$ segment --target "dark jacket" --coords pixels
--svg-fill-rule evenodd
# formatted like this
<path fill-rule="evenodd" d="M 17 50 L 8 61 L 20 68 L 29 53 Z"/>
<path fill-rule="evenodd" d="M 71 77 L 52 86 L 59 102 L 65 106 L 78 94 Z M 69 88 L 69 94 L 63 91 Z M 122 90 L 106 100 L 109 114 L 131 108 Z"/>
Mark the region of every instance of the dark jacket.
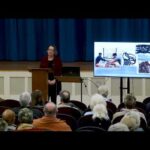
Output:
<path fill-rule="evenodd" d="M 62 63 L 59 57 L 57 56 L 55 56 L 54 59 L 53 67 L 52 70 L 54 71 L 54 75 L 56 76 L 60 76 L 62 72 Z M 48 55 L 46 56 L 44 56 L 41 60 L 40 64 L 40 68 L 48 68 Z"/>

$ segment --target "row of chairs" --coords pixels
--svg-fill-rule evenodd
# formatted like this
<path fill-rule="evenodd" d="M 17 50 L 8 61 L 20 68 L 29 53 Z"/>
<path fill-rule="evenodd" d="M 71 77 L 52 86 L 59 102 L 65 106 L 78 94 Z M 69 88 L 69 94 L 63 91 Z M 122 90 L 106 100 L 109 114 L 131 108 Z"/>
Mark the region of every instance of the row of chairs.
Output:
<path fill-rule="evenodd" d="M 10 99 L 5 99 L 7 100 L 0 101 L 0 106 L 4 106 L 12 108 L 16 107 L 20 107 L 20 104 L 18 100 Z M 87 108 L 87 106 L 83 103 L 79 101 L 75 100 L 73 100 L 69 101 L 73 103 L 82 110 L 85 111 Z"/>
<path fill-rule="evenodd" d="M 101 129 L 106 130 L 106 123 L 104 127 L 103 124 L 104 126 L 103 122 L 104 121 L 102 121 L 100 126 L 96 126 L 92 118 L 92 115 L 82 116 L 78 121 L 72 116 L 71 115 L 58 113 L 57 115 L 57 119 L 58 118 L 62 120 L 66 121 L 67 124 L 71 127 L 72 131 L 75 131 L 81 128 L 89 126 L 87 127 L 92 127 L 103 128 Z M 107 125 L 107 126 L 108 127 L 110 124 Z"/>
<path fill-rule="evenodd" d="M 3 106 L 11 108 L 18 107 L 20 107 L 20 105 L 19 101 L 12 99 L 5 99 L 7 100 L 0 101 L 0 106 Z"/>
<path fill-rule="evenodd" d="M 19 101 L 14 99 L 5 99 L 7 100 L 0 101 L 0 106 L 3 106 L 12 107 L 10 108 L 15 107 L 19 107 L 20 105 Z M 116 110 L 121 108 L 121 106 L 122 108 L 124 104 L 123 103 L 119 104 L 118 108 L 117 109 L 116 105 L 111 102 L 107 101 L 107 107 L 113 111 L 114 112 L 116 112 Z M 143 102 L 138 102 L 137 100 L 136 104 L 138 108 L 139 107 L 145 110 L 145 105 L 149 103 L 150 103 L 150 97 L 148 97 L 144 99 Z M 84 111 L 85 110 L 87 109 L 87 106 L 83 103 L 79 101 L 75 100 L 71 100 L 70 102 L 74 103 L 74 104 L 80 108 L 80 109 Z"/>

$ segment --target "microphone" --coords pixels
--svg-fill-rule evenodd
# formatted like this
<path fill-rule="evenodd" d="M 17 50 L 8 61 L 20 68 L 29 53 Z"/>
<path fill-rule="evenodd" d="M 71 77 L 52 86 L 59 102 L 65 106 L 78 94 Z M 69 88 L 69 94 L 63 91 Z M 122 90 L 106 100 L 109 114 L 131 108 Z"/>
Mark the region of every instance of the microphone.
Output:
<path fill-rule="evenodd" d="M 86 88 L 87 86 L 83 80 L 83 83 Z"/>

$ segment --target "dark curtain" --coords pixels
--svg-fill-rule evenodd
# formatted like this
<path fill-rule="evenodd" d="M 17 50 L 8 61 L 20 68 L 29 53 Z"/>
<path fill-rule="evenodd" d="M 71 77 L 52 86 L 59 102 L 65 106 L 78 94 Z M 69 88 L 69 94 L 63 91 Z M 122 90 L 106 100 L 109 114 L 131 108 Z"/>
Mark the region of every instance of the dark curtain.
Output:
<path fill-rule="evenodd" d="M 66 18 L 68 19 L 0 19 L 0 60 L 6 60 L 23 61 L 21 60 L 30 61 L 38 61 L 42 56 L 46 54 L 46 50 L 49 45 L 52 44 L 56 45 L 59 54 L 63 62 L 88 61 L 93 61 L 93 57 L 94 41 L 118 41 L 141 42 L 150 42 L 150 19 L 143 18 L 143 19 L 138 18 L 134 19 L 124 19 L 126 18 L 118 19 L 117 18 L 113 19 L 109 18 L 105 19 L 72 19 Z"/>

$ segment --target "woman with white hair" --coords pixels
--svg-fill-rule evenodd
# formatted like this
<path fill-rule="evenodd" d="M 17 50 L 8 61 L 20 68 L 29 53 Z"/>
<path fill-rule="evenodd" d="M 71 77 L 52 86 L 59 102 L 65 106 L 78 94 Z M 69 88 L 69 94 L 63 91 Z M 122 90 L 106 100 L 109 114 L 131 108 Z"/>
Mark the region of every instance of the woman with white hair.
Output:
<path fill-rule="evenodd" d="M 101 104 L 96 104 L 98 105 L 95 105 L 92 112 L 93 112 L 92 120 L 93 119 L 95 123 L 96 124 L 106 130 L 107 130 L 111 123 L 110 119 L 109 118 L 107 109 L 105 105 Z"/>
<path fill-rule="evenodd" d="M 107 89 L 106 85 L 102 85 L 98 87 L 98 94 L 102 95 L 103 97 L 107 98 L 108 94 L 108 87 Z"/>
<path fill-rule="evenodd" d="M 103 96 L 106 101 L 112 101 L 112 100 L 108 98 L 108 92 L 109 94 L 108 89 L 108 87 L 106 85 L 102 85 L 98 87 L 98 92 L 97 90 L 98 94 L 99 94 Z"/>
<path fill-rule="evenodd" d="M 106 102 L 103 96 L 98 94 L 94 94 L 94 96 L 93 94 L 90 100 L 90 107 L 93 111 L 94 106 L 96 106 L 98 104 L 104 104 L 102 105 L 106 106 Z"/>
<path fill-rule="evenodd" d="M 102 105 L 106 106 L 106 102 L 103 97 L 103 96 L 100 95 L 96 93 L 97 94 L 92 95 L 91 100 L 90 98 L 89 110 L 87 112 L 86 111 L 84 115 L 90 115 L 94 113 L 92 111 L 94 107 L 95 106 L 98 104 L 104 104 Z"/>
<path fill-rule="evenodd" d="M 131 131 L 129 130 L 127 125 L 120 122 L 119 122 L 115 124 L 112 124 L 108 129 L 108 131 L 115 132 L 113 131 L 117 132 L 116 131 L 122 132 L 127 131 Z"/>
<path fill-rule="evenodd" d="M 130 111 L 127 113 L 125 115 L 121 120 L 121 123 L 123 123 L 127 125 L 130 131 L 145 131 L 141 128 L 140 127 L 141 120 L 140 119 L 140 114 L 137 112 L 133 110 L 131 111 Z"/>

